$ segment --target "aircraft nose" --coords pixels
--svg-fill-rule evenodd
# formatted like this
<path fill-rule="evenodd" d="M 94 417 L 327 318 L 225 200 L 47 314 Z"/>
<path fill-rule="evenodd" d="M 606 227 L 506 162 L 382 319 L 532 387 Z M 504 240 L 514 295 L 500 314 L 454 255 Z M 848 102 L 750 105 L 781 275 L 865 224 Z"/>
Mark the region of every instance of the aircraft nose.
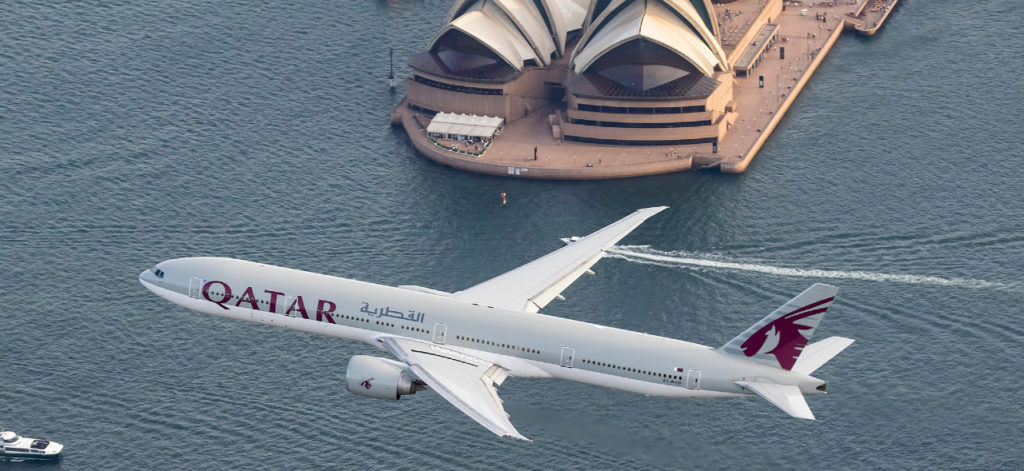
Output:
<path fill-rule="evenodd" d="M 148 287 L 159 283 L 164 278 L 165 274 L 161 267 L 162 263 L 140 273 L 139 278 L 140 281 L 143 285 Z"/>
<path fill-rule="evenodd" d="M 139 275 L 139 281 L 144 284 L 156 282 L 155 281 L 157 278 L 155 274 L 151 270 L 147 270 L 142 271 Z"/>

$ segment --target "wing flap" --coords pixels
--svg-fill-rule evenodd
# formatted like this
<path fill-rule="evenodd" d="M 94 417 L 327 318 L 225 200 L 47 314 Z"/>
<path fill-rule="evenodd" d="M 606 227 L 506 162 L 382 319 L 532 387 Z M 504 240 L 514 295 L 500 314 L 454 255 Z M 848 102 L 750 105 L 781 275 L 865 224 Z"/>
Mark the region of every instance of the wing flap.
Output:
<path fill-rule="evenodd" d="M 573 243 L 517 268 L 452 295 L 457 298 L 490 306 L 534 312 L 539 311 L 602 258 L 605 251 L 628 234 L 648 218 L 667 208 L 663 206 L 641 209 Z"/>
<path fill-rule="evenodd" d="M 503 382 L 508 374 L 499 366 L 455 351 L 438 345 L 411 339 L 396 337 L 384 337 L 379 339 L 391 353 L 407 364 L 412 372 L 431 389 L 436 392 L 464 413 L 497 435 L 524 440 L 530 440 L 519 433 L 511 423 L 494 386 Z"/>
<path fill-rule="evenodd" d="M 535 297 L 530 298 L 524 310 L 532 312 L 537 312 L 551 301 L 557 297 L 577 279 L 585 273 L 605 255 L 602 251 L 589 259 L 568 274 L 539 293 Z"/>
<path fill-rule="evenodd" d="M 769 383 L 737 381 L 735 383 L 750 390 L 779 408 L 791 416 L 804 419 L 815 420 L 814 416 L 805 400 L 804 396 L 801 392 L 798 387 L 790 385 L 782 385 Z"/>

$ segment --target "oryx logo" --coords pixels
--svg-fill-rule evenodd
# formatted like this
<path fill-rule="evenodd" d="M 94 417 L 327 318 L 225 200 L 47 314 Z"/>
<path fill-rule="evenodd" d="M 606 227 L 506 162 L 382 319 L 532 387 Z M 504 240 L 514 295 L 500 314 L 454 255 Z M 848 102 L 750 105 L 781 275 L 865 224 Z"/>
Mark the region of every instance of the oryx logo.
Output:
<path fill-rule="evenodd" d="M 762 354 L 774 354 L 780 366 L 786 370 L 791 370 L 808 339 L 801 331 L 811 329 L 813 327 L 797 323 L 797 321 L 825 312 L 829 306 L 819 307 L 834 300 L 834 297 L 830 297 L 789 312 L 764 326 L 748 338 L 741 346 L 745 355 L 749 357 Z"/>
<path fill-rule="evenodd" d="M 371 377 L 361 382 L 360 385 L 364 387 L 367 390 L 371 389 L 372 385 L 371 381 L 375 380 L 375 377 Z"/>

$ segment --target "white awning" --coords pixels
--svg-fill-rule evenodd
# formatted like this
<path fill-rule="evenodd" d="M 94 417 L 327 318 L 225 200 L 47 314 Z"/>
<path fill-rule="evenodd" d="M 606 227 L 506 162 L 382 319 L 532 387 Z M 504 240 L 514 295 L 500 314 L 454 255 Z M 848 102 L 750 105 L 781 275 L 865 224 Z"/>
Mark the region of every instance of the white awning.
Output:
<path fill-rule="evenodd" d="M 447 113 L 442 112 L 435 115 L 427 127 L 428 134 L 486 138 L 490 139 L 503 124 L 505 119 L 499 117 L 495 117 Z"/>

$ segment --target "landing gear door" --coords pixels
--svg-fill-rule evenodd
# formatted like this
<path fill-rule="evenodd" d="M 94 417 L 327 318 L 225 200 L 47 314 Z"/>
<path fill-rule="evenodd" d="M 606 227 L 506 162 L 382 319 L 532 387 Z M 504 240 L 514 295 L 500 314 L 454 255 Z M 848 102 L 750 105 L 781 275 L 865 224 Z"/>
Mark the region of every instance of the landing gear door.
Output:
<path fill-rule="evenodd" d="M 434 327 L 433 338 L 434 343 L 442 344 L 446 344 L 446 324 L 437 323 Z"/>
<path fill-rule="evenodd" d="M 701 372 L 694 370 L 689 370 L 686 377 L 686 388 L 696 390 L 700 389 L 700 380 Z"/>
<path fill-rule="evenodd" d="M 202 297 L 202 290 L 205 283 L 205 280 L 195 277 L 190 278 L 188 295 L 193 298 L 198 299 Z"/>
<path fill-rule="evenodd" d="M 574 348 L 566 346 L 564 346 L 562 350 L 561 355 L 560 366 L 565 367 L 572 368 L 574 359 Z"/>

